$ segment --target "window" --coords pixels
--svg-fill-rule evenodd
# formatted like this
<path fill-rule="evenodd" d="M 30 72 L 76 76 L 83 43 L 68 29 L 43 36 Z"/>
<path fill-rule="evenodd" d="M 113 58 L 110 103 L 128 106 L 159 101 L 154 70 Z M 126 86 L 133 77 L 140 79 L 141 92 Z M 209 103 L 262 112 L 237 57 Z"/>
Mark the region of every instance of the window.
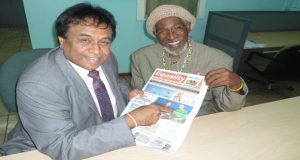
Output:
<path fill-rule="evenodd" d="M 137 19 L 140 20 L 145 20 L 146 17 L 150 14 L 153 9 L 160 5 L 165 4 L 173 4 L 181 6 L 185 8 L 190 11 L 193 15 L 199 19 L 203 18 L 204 15 L 205 5 L 206 0 L 137 0 Z"/>
<path fill-rule="evenodd" d="M 283 10 L 290 11 L 300 11 L 300 0 L 286 0 L 284 1 Z"/>

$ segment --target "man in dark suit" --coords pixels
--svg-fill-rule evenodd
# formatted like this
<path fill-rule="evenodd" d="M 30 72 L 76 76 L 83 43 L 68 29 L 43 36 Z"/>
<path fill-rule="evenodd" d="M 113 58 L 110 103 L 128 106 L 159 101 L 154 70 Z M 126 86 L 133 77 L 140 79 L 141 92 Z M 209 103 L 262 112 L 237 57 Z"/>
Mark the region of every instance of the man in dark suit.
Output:
<path fill-rule="evenodd" d="M 141 90 L 133 90 L 129 92 L 127 88 L 119 82 L 118 78 L 116 61 L 110 50 L 110 47 L 116 33 L 115 29 L 116 25 L 114 18 L 107 10 L 82 3 L 71 7 L 65 10 L 56 20 L 56 30 L 60 46 L 51 50 L 32 64 L 22 75 L 17 86 L 17 97 L 18 109 L 20 120 L 12 135 L 12 139 L 0 146 L 2 151 L 9 154 L 36 149 L 54 159 L 68 159 L 73 160 L 86 158 L 123 147 L 135 145 L 134 138 L 130 129 L 140 125 L 151 125 L 157 122 L 161 112 L 171 112 L 167 108 L 156 105 L 143 106 L 125 115 L 120 117 L 121 113 L 130 99 L 137 94 L 143 94 Z M 107 98 L 99 100 L 93 78 L 89 76 L 91 71 L 99 73 L 107 92 L 105 91 Z M 103 107 L 108 107 L 111 112 L 109 119 L 104 119 L 108 111 L 102 111 Z M 107 101 L 105 105 L 102 104 L 103 101 Z M 102 89 L 100 94 L 105 93 Z"/>

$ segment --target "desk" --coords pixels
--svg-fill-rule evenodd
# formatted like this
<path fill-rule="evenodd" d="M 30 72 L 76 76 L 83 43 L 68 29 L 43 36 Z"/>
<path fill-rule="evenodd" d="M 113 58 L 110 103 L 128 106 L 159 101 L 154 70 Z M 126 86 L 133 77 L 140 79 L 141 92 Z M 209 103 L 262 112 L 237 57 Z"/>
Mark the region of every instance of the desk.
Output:
<path fill-rule="evenodd" d="M 247 40 L 253 41 L 258 43 L 259 44 L 265 44 L 265 46 L 264 47 L 252 48 L 245 48 L 244 50 L 247 52 L 255 50 L 270 51 L 276 51 L 284 47 L 300 44 L 300 31 L 280 31 L 276 32 L 249 32 L 248 35 Z"/>
<path fill-rule="evenodd" d="M 114 160 L 126 159 L 133 160 L 193 160 L 197 159 L 222 160 L 290 160 L 300 159 L 300 96 L 283 100 L 247 107 L 241 110 L 233 112 L 224 112 L 195 118 L 185 141 L 176 153 L 169 155 L 158 150 L 137 146 L 125 148 L 110 152 L 94 157 L 89 160 L 101 160 L 99 159 Z M 23 153 L 2 157 L 0 159 L 11 160 L 46 160 L 51 159 L 37 151 L 31 151 Z"/>

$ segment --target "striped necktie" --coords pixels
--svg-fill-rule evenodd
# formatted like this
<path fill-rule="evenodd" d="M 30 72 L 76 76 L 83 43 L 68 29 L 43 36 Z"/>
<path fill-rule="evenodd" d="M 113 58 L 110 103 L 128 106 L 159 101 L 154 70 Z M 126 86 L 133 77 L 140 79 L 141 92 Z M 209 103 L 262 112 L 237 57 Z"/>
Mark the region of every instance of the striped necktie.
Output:
<path fill-rule="evenodd" d="M 88 76 L 92 78 L 93 78 L 93 87 L 99 104 L 103 121 L 105 122 L 114 119 L 114 115 L 111 102 L 107 91 L 105 86 L 101 79 L 100 80 L 99 72 L 95 70 L 93 70 L 89 72 Z"/>

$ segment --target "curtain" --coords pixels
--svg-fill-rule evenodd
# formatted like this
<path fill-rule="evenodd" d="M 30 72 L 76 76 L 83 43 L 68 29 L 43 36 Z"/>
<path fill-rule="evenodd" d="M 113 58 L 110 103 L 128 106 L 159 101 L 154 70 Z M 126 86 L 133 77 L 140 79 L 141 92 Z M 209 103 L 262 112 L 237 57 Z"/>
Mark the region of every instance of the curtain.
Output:
<path fill-rule="evenodd" d="M 188 11 L 196 17 L 197 13 L 198 0 L 146 0 L 146 15 L 144 16 L 148 17 L 152 10 L 158 6 L 164 4 L 172 4 L 181 6 L 188 10 Z"/>

